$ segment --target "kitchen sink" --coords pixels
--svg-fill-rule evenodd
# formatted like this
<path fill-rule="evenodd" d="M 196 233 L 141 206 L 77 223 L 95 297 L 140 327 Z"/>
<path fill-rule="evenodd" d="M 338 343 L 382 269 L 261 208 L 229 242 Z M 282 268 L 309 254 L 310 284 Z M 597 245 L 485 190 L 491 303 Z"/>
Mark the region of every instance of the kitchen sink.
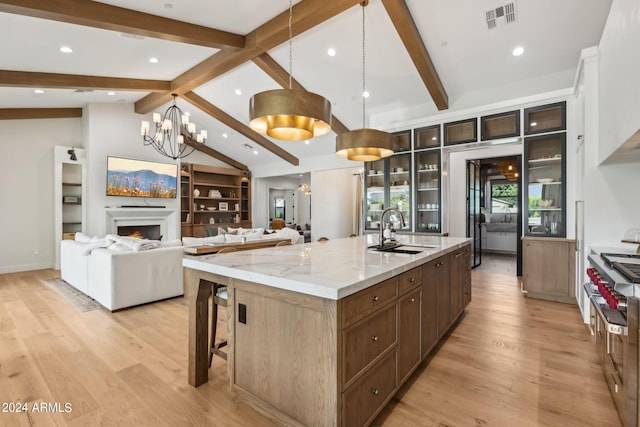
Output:
<path fill-rule="evenodd" d="M 377 245 L 368 248 L 381 252 L 385 252 L 407 254 L 418 254 L 428 249 L 436 248 L 436 245 L 412 245 L 392 244 L 388 244 L 381 247 Z"/>

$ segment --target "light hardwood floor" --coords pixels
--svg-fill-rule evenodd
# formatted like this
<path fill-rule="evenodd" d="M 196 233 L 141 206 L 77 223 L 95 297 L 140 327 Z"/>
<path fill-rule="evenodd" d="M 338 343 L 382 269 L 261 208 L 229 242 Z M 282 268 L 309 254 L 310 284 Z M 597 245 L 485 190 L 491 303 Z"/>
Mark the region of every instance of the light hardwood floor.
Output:
<path fill-rule="evenodd" d="M 58 276 L 59 271 L 42 271 L 0 275 L 0 402 L 36 402 L 72 404 L 71 413 L 0 413 L 0 426 L 135 426 L 270 426 L 275 425 L 247 406 L 232 399 L 227 391 L 225 362 L 214 357 L 210 381 L 196 389 L 187 384 L 187 306 L 179 298 L 113 313 L 103 310 L 82 313 L 39 281 Z M 463 318 L 427 364 L 422 365 L 375 421 L 378 426 L 620 426 L 600 368 L 597 355 L 575 306 L 527 299 L 520 295 L 516 277 L 473 271 L 473 299 Z"/>

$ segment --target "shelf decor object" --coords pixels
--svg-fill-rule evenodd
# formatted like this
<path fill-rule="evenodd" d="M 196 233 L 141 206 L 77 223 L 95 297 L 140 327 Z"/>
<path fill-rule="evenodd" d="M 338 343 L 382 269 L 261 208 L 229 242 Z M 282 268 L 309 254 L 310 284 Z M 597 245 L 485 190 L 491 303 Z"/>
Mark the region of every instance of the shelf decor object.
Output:
<path fill-rule="evenodd" d="M 141 134 L 143 138 L 144 145 L 150 145 L 163 155 L 173 159 L 183 158 L 189 155 L 196 149 L 197 145 L 204 144 L 207 137 L 207 130 L 202 130 L 196 136 L 196 127 L 195 123 L 190 123 L 188 117 L 176 104 L 176 94 L 172 94 L 173 98 L 173 103 L 166 111 L 162 117 L 159 113 L 153 113 L 153 121 L 155 125 L 153 136 L 149 135 L 150 125 L 148 121 L 142 121 L 141 128 Z"/>
<path fill-rule="evenodd" d="M 368 4 L 368 0 L 361 1 L 362 11 L 362 118 L 363 128 L 339 134 L 336 139 L 336 155 L 342 158 L 354 161 L 377 161 L 383 158 L 391 156 L 394 152 L 393 148 L 394 138 L 391 134 L 375 129 L 365 128 L 365 109 L 367 94 L 366 90 L 365 77 L 366 64 L 365 59 L 365 8 Z"/>
<path fill-rule="evenodd" d="M 303 90 L 292 90 L 292 0 L 289 4 L 289 88 L 265 91 L 256 94 L 251 98 L 249 108 L 250 128 L 257 132 L 280 140 L 291 141 L 305 140 L 328 133 L 331 129 L 331 103 L 320 95 Z"/>

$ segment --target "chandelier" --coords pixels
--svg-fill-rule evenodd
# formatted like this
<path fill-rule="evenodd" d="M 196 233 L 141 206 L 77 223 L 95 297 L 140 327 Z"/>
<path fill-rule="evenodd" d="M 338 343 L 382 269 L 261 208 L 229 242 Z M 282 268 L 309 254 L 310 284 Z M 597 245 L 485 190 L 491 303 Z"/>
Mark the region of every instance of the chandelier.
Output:
<path fill-rule="evenodd" d="M 142 121 L 141 128 L 141 133 L 144 145 L 150 145 L 163 155 L 174 160 L 185 157 L 192 153 L 196 148 L 198 144 L 204 144 L 207 137 L 207 130 L 202 130 L 196 135 L 196 124 L 189 122 L 189 118 L 176 104 L 176 94 L 172 94 L 173 98 L 173 103 L 166 111 L 162 117 L 159 113 L 153 113 L 153 121 L 155 125 L 155 129 L 152 135 L 149 134 L 150 126 L 149 121 Z"/>
<path fill-rule="evenodd" d="M 303 183 L 305 184 L 300 184 L 298 187 L 298 191 L 302 192 L 307 196 L 311 195 L 311 192 L 309 184 Z"/>
<path fill-rule="evenodd" d="M 362 124 L 363 128 L 343 133 L 337 136 L 336 141 L 336 155 L 342 158 L 355 161 L 363 161 L 367 162 L 380 160 L 393 154 L 393 136 L 389 133 L 374 129 L 365 128 L 365 104 L 366 100 L 365 93 L 366 89 L 365 76 L 366 67 L 365 56 L 365 8 L 368 4 L 368 0 L 365 0 L 360 3 L 362 7 Z"/>
<path fill-rule="evenodd" d="M 306 140 L 328 133 L 331 129 L 331 103 L 320 95 L 302 90 L 292 90 L 292 0 L 289 0 L 289 89 L 270 90 L 256 94 L 250 100 L 249 112 L 250 120 L 249 126 L 256 132 L 281 140 L 293 141 Z"/>
<path fill-rule="evenodd" d="M 500 161 L 497 165 L 497 169 L 499 173 L 503 175 L 506 179 L 510 181 L 514 181 L 518 179 L 519 175 L 516 162 L 514 159 Z"/>

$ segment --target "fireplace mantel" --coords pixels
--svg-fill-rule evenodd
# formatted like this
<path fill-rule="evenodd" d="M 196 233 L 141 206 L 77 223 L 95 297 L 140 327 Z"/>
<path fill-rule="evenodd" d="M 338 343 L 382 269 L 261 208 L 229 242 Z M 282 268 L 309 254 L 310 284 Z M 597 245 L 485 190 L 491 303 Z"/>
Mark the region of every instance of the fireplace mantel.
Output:
<path fill-rule="evenodd" d="M 179 238 L 179 219 L 178 212 L 174 210 L 163 208 L 105 208 L 106 224 L 106 230 L 107 234 L 117 234 L 117 226 L 148 225 L 160 225 L 164 241 L 174 240 Z"/>

